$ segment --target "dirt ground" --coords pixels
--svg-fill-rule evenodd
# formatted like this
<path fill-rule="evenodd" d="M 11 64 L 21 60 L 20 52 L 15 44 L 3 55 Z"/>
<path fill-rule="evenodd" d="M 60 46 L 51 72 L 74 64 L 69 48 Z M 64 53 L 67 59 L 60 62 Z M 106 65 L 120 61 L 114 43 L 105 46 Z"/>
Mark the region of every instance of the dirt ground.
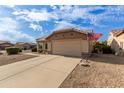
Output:
<path fill-rule="evenodd" d="M 67 88 L 73 88 L 71 87 L 76 88 L 102 88 L 111 87 L 109 88 L 118 87 L 123 87 L 124 89 L 124 57 L 121 57 L 107 54 L 105 55 L 100 55 L 96 57 L 92 58 L 90 58 L 89 62 L 89 66 L 85 67 L 85 66 L 78 65 L 66 79 L 60 86 L 60 87 Z"/>
<path fill-rule="evenodd" d="M 37 56 L 29 55 L 25 55 L 19 54 L 17 55 L 0 55 L 0 66 L 12 63 L 16 63 L 15 62 L 27 59 L 32 58 Z"/>

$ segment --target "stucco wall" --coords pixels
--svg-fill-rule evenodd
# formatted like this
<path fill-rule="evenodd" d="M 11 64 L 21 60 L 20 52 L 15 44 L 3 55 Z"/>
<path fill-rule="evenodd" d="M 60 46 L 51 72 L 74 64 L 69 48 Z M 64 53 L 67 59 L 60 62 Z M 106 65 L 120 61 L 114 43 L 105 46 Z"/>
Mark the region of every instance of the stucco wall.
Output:
<path fill-rule="evenodd" d="M 124 34 L 121 35 L 117 37 L 113 36 L 113 34 L 111 32 L 110 34 L 107 41 L 108 41 L 108 45 L 110 45 L 112 49 L 116 52 L 119 52 L 120 44 L 120 42 L 123 42 L 123 51 L 124 49 Z"/>
<path fill-rule="evenodd" d="M 52 51 L 51 46 L 51 42 L 39 42 L 41 41 L 37 42 L 37 49 L 40 50 L 38 49 L 47 50 L 49 52 L 50 52 Z M 45 48 L 45 44 L 47 44 L 47 49 Z M 42 49 L 41 47 L 42 45 Z"/>
<path fill-rule="evenodd" d="M 89 51 L 90 49 L 89 45 L 90 43 L 86 40 L 81 40 L 81 52 L 91 52 Z"/>
<path fill-rule="evenodd" d="M 123 47 L 124 45 L 124 34 L 123 34 L 119 36 L 118 37 L 117 39 L 121 42 L 123 42 Z M 120 44 L 120 43 L 119 42 L 119 44 Z M 124 47 L 123 48 L 124 50 Z"/>

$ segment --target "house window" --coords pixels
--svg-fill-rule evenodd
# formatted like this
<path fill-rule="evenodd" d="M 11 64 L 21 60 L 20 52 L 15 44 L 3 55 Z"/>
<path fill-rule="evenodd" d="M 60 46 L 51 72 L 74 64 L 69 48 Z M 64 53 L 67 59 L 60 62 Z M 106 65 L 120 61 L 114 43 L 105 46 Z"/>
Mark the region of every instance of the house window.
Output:
<path fill-rule="evenodd" d="M 120 48 L 124 49 L 123 48 L 123 42 L 120 42 Z"/>
<path fill-rule="evenodd" d="M 42 49 L 42 45 L 39 45 L 39 48 Z"/>
<path fill-rule="evenodd" d="M 45 47 L 45 49 L 48 49 L 48 46 L 46 42 Z"/>

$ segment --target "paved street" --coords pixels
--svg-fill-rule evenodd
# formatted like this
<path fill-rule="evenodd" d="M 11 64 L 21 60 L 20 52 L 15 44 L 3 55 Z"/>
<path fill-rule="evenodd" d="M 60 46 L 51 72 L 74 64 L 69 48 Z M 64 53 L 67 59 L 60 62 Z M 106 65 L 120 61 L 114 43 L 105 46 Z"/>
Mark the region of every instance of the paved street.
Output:
<path fill-rule="evenodd" d="M 49 87 L 47 88 L 55 87 L 59 87 L 59 86 L 65 79 L 69 74 L 75 67 L 79 62 L 81 60 L 77 58 L 72 58 L 68 57 L 53 55 L 39 55 L 41 56 L 25 60 L 11 64 L 5 65 L 0 67 L 0 87 L 19 87 L 24 88 L 28 87 L 32 88 Z"/>

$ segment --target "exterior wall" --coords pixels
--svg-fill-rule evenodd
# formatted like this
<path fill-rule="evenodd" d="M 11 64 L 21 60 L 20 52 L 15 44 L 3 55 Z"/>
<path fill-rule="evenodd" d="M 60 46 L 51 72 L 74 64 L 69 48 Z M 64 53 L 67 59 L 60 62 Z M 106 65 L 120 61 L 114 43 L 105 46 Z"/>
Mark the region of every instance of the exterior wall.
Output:
<path fill-rule="evenodd" d="M 108 42 L 108 46 L 109 44 L 113 50 L 117 53 L 121 52 L 120 51 L 121 45 L 120 47 L 120 42 L 123 42 L 123 46 L 122 51 L 124 51 L 124 34 L 121 35 L 117 37 L 113 36 L 113 34 L 111 32 L 110 34 L 107 41 Z"/>
<path fill-rule="evenodd" d="M 121 35 L 117 37 L 120 48 L 122 48 L 124 50 L 124 34 Z M 123 43 L 122 47 L 120 44 L 120 43 Z"/>
<path fill-rule="evenodd" d="M 91 52 L 95 49 L 93 47 L 94 41 L 89 41 L 89 46 L 88 44 L 89 48 L 89 52 Z"/>
<path fill-rule="evenodd" d="M 113 34 L 110 32 L 108 37 L 107 44 L 111 46 L 111 44 L 114 38 Z"/>
<path fill-rule="evenodd" d="M 90 42 L 87 41 L 89 40 L 81 40 L 81 52 L 88 52 L 86 53 L 90 52 L 90 47 L 89 46 Z"/>
<path fill-rule="evenodd" d="M 40 50 L 44 50 L 49 52 L 50 54 L 51 52 L 51 42 L 37 42 L 37 49 Z M 47 49 L 45 48 L 45 44 L 47 44 Z"/>
<path fill-rule="evenodd" d="M 43 44 L 44 46 L 44 43 L 39 41 L 38 43 L 37 41 L 37 45 L 38 51 L 40 49 L 44 49 Z"/>
<path fill-rule="evenodd" d="M 39 42 L 37 42 L 37 50 L 39 50 Z"/>
<path fill-rule="evenodd" d="M 48 44 L 48 48 L 47 51 L 51 52 L 51 46 L 52 48 L 51 42 L 46 43 Z"/>

